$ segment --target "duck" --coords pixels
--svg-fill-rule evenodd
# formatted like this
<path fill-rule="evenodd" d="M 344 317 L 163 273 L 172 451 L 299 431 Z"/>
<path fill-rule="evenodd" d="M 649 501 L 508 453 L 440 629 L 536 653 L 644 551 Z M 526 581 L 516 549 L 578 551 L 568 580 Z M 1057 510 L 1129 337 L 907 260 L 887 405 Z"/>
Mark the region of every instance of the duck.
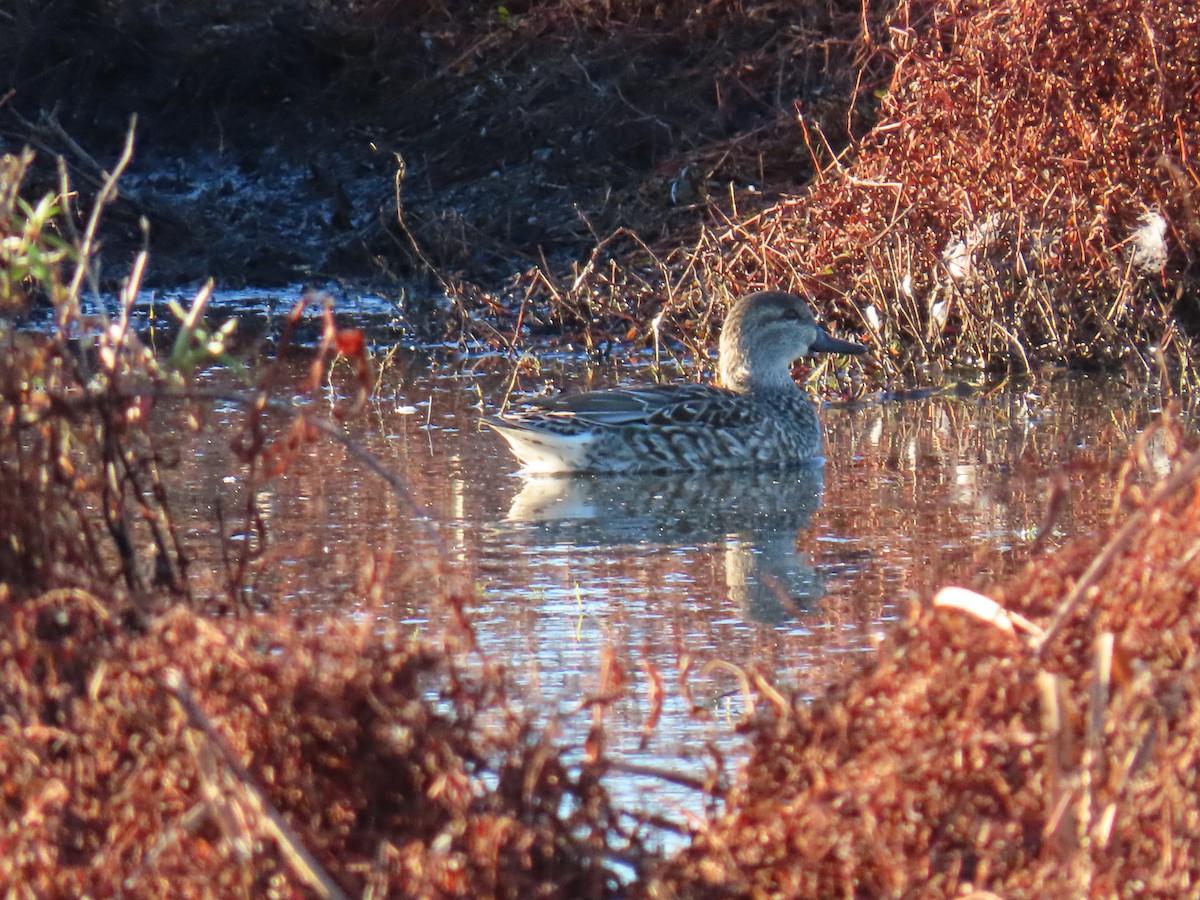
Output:
<path fill-rule="evenodd" d="M 561 395 L 483 422 L 503 437 L 527 474 L 694 472 L 737 469 L 781 470 L 823 462 L 823 433 L 815 405 L 791 377 L 791 364 L 802 356 L 821 353 L 858 355 L 868 351 L 866 346 L 832 337 L 817 321 L 806 299 L 796 294 L 776 290 L 751 293 L 737 300 L 728 313 L 719 338 L 719 386 L 691 383 L 609 389 Z"/>

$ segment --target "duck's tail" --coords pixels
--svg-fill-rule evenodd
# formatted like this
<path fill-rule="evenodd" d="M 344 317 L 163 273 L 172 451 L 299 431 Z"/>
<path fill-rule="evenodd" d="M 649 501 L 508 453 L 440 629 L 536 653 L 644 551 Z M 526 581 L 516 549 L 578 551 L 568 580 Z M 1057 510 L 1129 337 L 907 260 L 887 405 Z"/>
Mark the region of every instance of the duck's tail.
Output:
<path fill-rule="evenodd" d="M 596 436 L 587 432 L 566 434 L 540 428 L 532 424 L 518 421 L 485 417 L 483 423 L 499 433 L 506 441 L 526 472 L 533 474 L 558 474 L 582 471 L 587 468 L 588 451 Z"/>

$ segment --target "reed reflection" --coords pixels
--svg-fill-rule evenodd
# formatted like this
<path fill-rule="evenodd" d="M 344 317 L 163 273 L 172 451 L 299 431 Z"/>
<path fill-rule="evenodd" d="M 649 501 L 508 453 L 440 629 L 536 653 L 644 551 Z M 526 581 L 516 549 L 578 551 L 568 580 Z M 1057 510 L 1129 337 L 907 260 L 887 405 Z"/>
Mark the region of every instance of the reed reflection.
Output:
<path fill-rule="evenodd" d="M 813 609 L 825 593 L 825 580 L 797 545 L 800 533 L 807 529 L 821 504 L 824 488 L 824 469 L 810 465 L 792 473 L 734 472 L 625 475 L 527 476 L 507 515 L 508 521 L 536 526 L 520 530 L 520 540 L 544 546 L 569 544 L 582 549 L 631 545 L 646 549 L 678 550 L 699 544 L 724 546 L 725 579 L 730 598 L 739 604 L 750 621 L 777 626 Z"/>

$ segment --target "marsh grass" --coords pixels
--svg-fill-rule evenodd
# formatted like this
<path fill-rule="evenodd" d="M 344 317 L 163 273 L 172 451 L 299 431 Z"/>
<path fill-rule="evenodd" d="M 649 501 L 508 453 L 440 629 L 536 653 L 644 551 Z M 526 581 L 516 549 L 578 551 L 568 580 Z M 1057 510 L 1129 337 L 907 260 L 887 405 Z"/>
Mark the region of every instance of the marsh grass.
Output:
<path fill-rule="evenodd" d="M 774 702 L 768 719 L 751 729 L 755 749 L 724 815 L 651 876 L 641 896 L 709 897 L 766 893 L 808 897 L 863 893 L 875 896 L 1081 896 L 1136 885 L 1149 892 L 1173 895 L 1196 878 L 1190 849 L 1196 845 L 1195 798 L 1188 776 L 1194 768 L 1198 702 L 1191 645 L 1200 628 L 1195 600 L 1199 453 L 1171 419 L 1143 439 L 1125 464 L 1110 524 L 1097 536 L 1082 537 L 1052 555 L 1035 559 L 1020 574 L 984 597 L 953 589 L 916 604 L 868 667 L 811 704 Z M 1158 439 L 1172 463 L 1160 481 L 1145 450 Z"/>
<path fill-rule="evenodd" d="M 1200 177 L 1193 165 L 1200 145 L 1190 106 L 1200 83 L 1200 15 L 1193 4 L 1136 0 L 1080 0 L 1050 9 L 1029 0 L 982 0 L 953 6 L 908 2 L 872 9 L 859 38 L 861 75 L 881 96 L 877 123 L 842 153 L 828 145 L 821 127 L 797 107 L 791 128 L 772 134 L 776 149 L 802 153 L 814 165 L 810 184 L 772 200 L 746 191 L 744 181 L 730 179 L 696 205 L 699 226 L 656 241 L 618 233 L 605 240 L 564 289 L 540 270 L 533 275 L 533 297 L 594 323 L 610 311 L 636 322 L 636 339 L 648 339 L 647 323 L 669 310 L 668 323 L 705 334 L 730 295 L 773 285 L 813 294 L 826 317 L 877 338 L 879 375 L 895 379 L 922 367 L 960 364 L 1017 373 L 1052 365 L 1133 366 L 1144 379 L 1165 376 L 1175 385 L 1194 383 L 1200 223 L 1196 214 Z M 888 59 L 887 82 L 872 81 L 881 57 Z"/>
<path fill-rule="evenodd" d="M 1194 110 L 1200 55 L 1196 8 L 1183 0 L 1072 0 L 1051 10 L 1030 0 L 840 2 L 803 8 L 773 0 L 693 4 L 674 2 L 463 4 L 292 0 L 271 18 L 255 6 L 114 0 L 84 14 L 77 3 L 17 3 L 12 14 L 17 40 L 0 50 L 21 86 L 0 108 L 15 132 L 70 156 L 73 171 L 100 185 L 104 169 L 69 132 L 92 123 L 89 147 L 116 139 L 111 115 L 100 126 L 89 113 L 110 101 L 146 107 L 144 141 L 159 148 L 191 147 L 197 114 L 223 122 L 221 148 L 256 155 L 299 116 L 317 133 L 368 135 L 374 154 L 360 163 L 405 187 L 366 198 L 331 194 L 325 238 L 343 264 L 362 254 L 391 282 L 419 275 L 450 304 L 411 304 L 410 325 L 431 340 L 459 338 L 514 350 L 548 335 L 602 353 L 615 343 L 708 346 L 730 298 L 764 286 L 805 290 L 827 322 L 878 338 L 876 364 L 860 375 L 891 381 L 959 363 L 1013 373 L 1051 365 L 1132 366 L 1140 376 L 1193 384 L 1200 229 Z M 306 134 L 303 150 L 331 186 L 350 182 L 333 161 L 351 152 L 340 136 L 332 146 Z M 174 213 L 128 191 L 113 207 L 139 241 L 138 216 L 166 223 Z M 155 236 L 202 244 L 217 203 Z"/>
<path fill-rule="evenodd" d="M 23 157 L 0 166 L 0 233 L 5 261 L 0 389 L 0 707 L 0 766 L 7 816 L 0 830 L 0 883 L 18 895 L 280 893 L 472 896 L 958 895 L 978 889 L 1020 896 L 1107 894 L 1133 884 L 1170 896 L 1197 882 L 1196 747 L 1200 746 L 1196 594 L 1200 518 L 1193 440 L 1168 419 L 1158 434 L 1171 475 L 1157 481 L 1145 436 L 1119 471 L 1111 521 L 993 590 L 990 619 L 920 599 L 874 660 L 811 702 L 784 694 L 763 672 L 713 664 L 737 684 L 753 756 L 729 787 L 719 775 L 690 787 L 725 800 L 668 860 L 647 850 L 651 818 L 617 808 L 606 791 L 605 711 L 633 688 L 636 663 L 610 656 L 583 707 L 594 718 L 579 765 L 511 703 L 505 673 L 475 645 L 467 587 L 447 575 L 426 602 L 440 604 L 450 625 L 438 635 L 414 635 L 265 603 L 253 576 L 272 561 L 255 492 L 323 440 L 348 449 L 345 431 L 373 384 L 359 337 L 328 324 L 306 380 L 286 385 L 269 365 L 236 400 L 246 417 L 224 437 L 236 449 L 244 498 L 217 535 L 228 561 L 218 588 L 197 585 L 163 473 L 174 463 L 170 430 L 206 426 L 205 397 L 187 375 L 226 348 L 196 302 L 175 367 L 154 358 L 121 316 L 89 321 L 74 302 L 92 280 L 88 217 L 70 209 L 66 183 L 47 200 L 22 198 Z M 843 155 L 828 123 L 772 121 L 749 141 L 732 140 L 690 183 L 701 220 L 684 240 L 599 228 L 592 256 L 564 269 L 539 261 L 513 281 L 511 306 L 464 280 L 451 280 L 458 327 L 519 346 L 524 326 L 553 327 L 591 346 L 674 337 L 700 357 L 733 294 L 768 284 L 813 292 L 826 319 L 876 338 L 882 375 L 959 360 L 1021 372 L 1048 361 L 1134 362 L 1179 386 L 1193 379 L 1196 219 L 1194 100 L 1198 12 L 1189 4 L 1109 0 L 995 3 L 902 3 L 851 41 L 826 48 L 893 68 L 878 126 Z M 480 35 L 455 72 L 512 49 L 540 23 L 557 35 L 606 24 L 653 22 L 660 6 L 700 37 L 718 12 L 753 12 L 756 6 L 596 4 L 515 8 L 515 23 L 480 5 Z M 359 596 L 368 612 L 407 584 L 385 548 L 362 548 Z M 353 361 L 336 375 L 353 388 L 332 421 L 273 401 L 318 391 L 337 352 Z M 797 164 L 813 186 L 772 198 L 733 188 L 753 162 L 754 178 Z M 11 323 L 37 302 L 58 311 L 50 334 L 21 331 Z M 645 680 L 693 703 L 690 665 L 682 659 L 676 685 L 654 670 Z M 1166 222 L 1161 255 L 1148 235 L 1133 237 L 1158 214 Z M 143 267 L 135 258 L 122 297 L 129 304 Z M 445 5 L 397 4 L 437 21 Z M 682 197 L 677 167 L 655 189 Z M 451 222 L 445 260 L 466 232 Z M 402 504 L 404 485 L 373 469 Z"/>
<path fill-rule="evenodd" d="M 242 372 L 244 389 L 201 389 L 194 375 L 207 365 L 228 365 L 229 325 L 209 326 L 203 316 L 207 287 L 182 314 L 171 354 L 156 358 L 129 324 L 143 258 L 134 261 L 117 315 L 82 316 L 76 292 L 90 281 L 85 243 L 69 240 L 62 196 L 26 203 L 20 182 L 28 156 L 0 164 L 0 233 L 8 291 L 0 320 L 0 669 L 0 771 L 12 812 L 0 830 L 0 886 L 17 897 L 137 893 L 183 896 L 299 890 L 330 898 L 362 893 L 458 896 L 547 894 L 602 898 L 616 890 L 615 868 L 639 872 L 647 860 L 645 818 L 616 809 L 600 781 L 606 763 L 599 749 L 584 765 L 566 765 L 564 751 L 507 697 L 508 676 L 477 647 L 469 613 L 470 589 L 449 569 L 444 552 L 420 564 L 440 574 L 423 608 L 440 608 L 445 625 L 419 637 L 379 622 L 378 606 L 407 576 L 393 571 L 390 547 L 361 548 L 354 594 L 366 612 L 361 622 L 284 605 L 260 589 L 264 569 L 281 563 L 258 494 L 326 440 L 357 456 L 405 508 L 406 486 L 345 433 L 373 384 L 361 333 L 337 328 L 325 307 L 325 332 L 298 385 L 269 363 Z M 211 403 L 236 404 L 242 414 L 220 434 L 233 450 L 229 479 L 240 485 L 243 504 L 216 510 L 215 548 L 178 524 L 169 474 L 179 461 L 177 431 L 206 429 Z M 13 327 L 35 302 L 56 312 L 47 332 Z M 343 401 L 317 408 L 291 398 L 318 396 L 327 377 L 339 380 Z M 202 577 L 200 559 L 219 560 L 216 581 Z M 94 233 L 95 209 L 76 236 Z M 280 338 L 286 348 L 299 309 Z M 602 714 L 592 739 L 602 745 Z"/>

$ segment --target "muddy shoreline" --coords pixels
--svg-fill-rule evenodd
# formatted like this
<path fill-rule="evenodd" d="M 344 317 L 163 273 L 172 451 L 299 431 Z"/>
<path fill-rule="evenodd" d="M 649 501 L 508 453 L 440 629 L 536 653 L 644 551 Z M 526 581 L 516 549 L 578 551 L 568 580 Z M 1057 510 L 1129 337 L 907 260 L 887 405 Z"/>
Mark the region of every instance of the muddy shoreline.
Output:
<path fill-rule="evenodd" d="M 756 288 L 784 288 L 807 293 L 826 322 L 878 349 L 868 380 L 891 383 L 933 366 L 1029 375 L 1049 367 L 1126 368 L 1137 378 L 1200 384 L 1194 344 L 1200 333 L 1200 134 L 1189 127 L 1200 90 L 1200 15 L 1194 5 L 1092 0 L 1055 17 L 1023 0 L 983 0 L 960 6 L 905 0 L 885 4 L 835 3 L 802 10 L 780 0 L 683 4 L 638 2 L 443 5 L 432 0 L 320 0 L 179 7 L 142 0 L 23 0 L 5 24 L 13 39 L 0 45 L 0 150 L 38 149 L 30 193 L 59 188 L 56 158 L 65 158 L 80 224 L 137 114 L 136 147 L 120 195 L 102 218 L 102 284 L 118 287 L 136 250 L 149 246 L 147 285 L 181 287 L 214 278 L 220 287 L 330 286 L 393 298 L 430 341 L 502 333 L 508 347 L 540 334 L 593 346 L 617 340 L 648 347 L 664 333 L 696 349 L 707 347 L 731 299 Z M 1143 22 L 1141 30 L 1095 28 L 1109 20 Z"/>
<path fill-rule="evenodd" d="M 633 6 L 624 17 L 571 21 L 553 6 L 511 5 L 505 17 L 485 5 L 439 14 L 438 4 L 365 4 L 343 9 L 315 3 L 212 5 L 203 10 L 56 0 L 17 14 L 0 111 L 0 150 L 38 149 L 42 183 L 55 184 L 54 157 L 66 159 L 76 188 L 88 193 L 119 155 L 132 116 L 137 115 L 135 155 L 105 222 L 106 273 L 119 280 L 125 259 L 143 243 L 142 221 L 148 221 L 149 284 L 172 287 L 211 277 L 228 287 L 345 280 L 398 287 L 438 275 L 495 288 L 534 265 L 564 271 L 617 229 L 628 229 L 644 241 L 676 240 L 698 227 L 711 194 L 750 210 L 802 185 L 812 174 L 812 159 L 777 152 L 779 132 L 797 131 L 797 110 L 819 122 L 829 140 L 844 147 L 849 122 L 862 122 L 874 101 L 861 88 L 853 105 L 858 4 L 805 15 L 768 3 L 738 14 L 717 9 L 656 15 Z"/>

